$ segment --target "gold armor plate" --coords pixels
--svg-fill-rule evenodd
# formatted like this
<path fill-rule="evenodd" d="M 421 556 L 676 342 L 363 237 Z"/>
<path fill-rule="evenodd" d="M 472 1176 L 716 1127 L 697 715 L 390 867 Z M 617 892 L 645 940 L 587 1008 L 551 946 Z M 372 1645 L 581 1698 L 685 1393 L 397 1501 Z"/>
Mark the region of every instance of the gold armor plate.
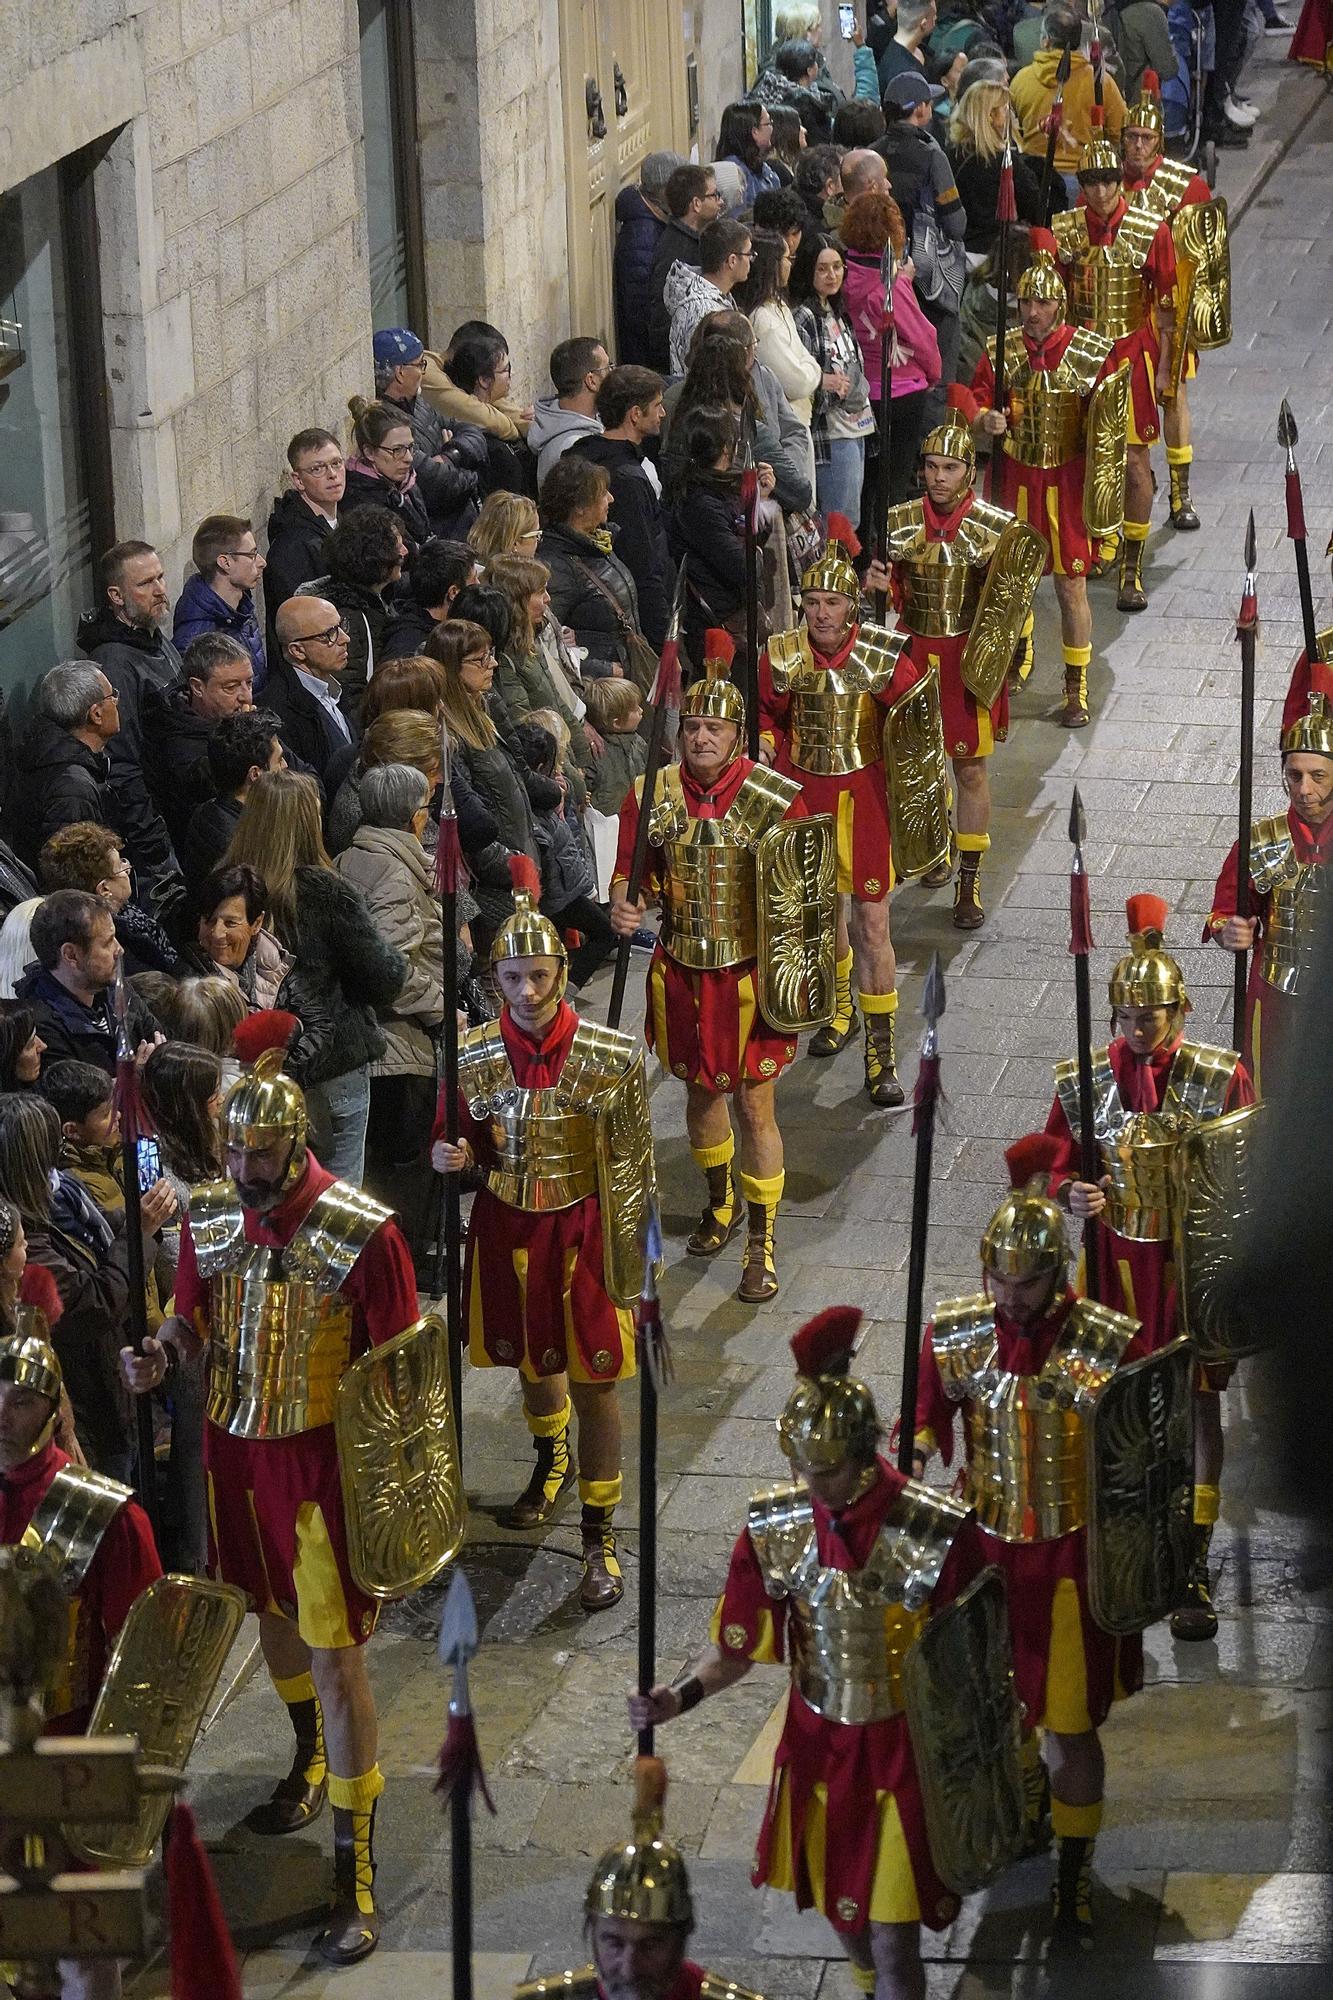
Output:
<path fill-rule="evenodd" d="M 990 709 L 999 697 L 1047 561 L 1048 547 L 1044 537 L 1030 526 L 1010 517 L 995 545 L 959 667 L 963 686 L 984 709 Z"/>
<path fill-rule="evenodd" d="M 658 1194 L 644 1060 L 637 1049 L 631 1062 L 600 1103 L 595 1123 L 595 1146 L 602 1225 L 604 1282 L 611 1298 L 620 1306 L 633 1307 L 642 1291 L 644 1268 L 643 1242 L 648 1213 Z"/>
<path fill-rule="evenodd" d="M 959 1895 L 968 1895 L 990 1883 L 1019 1852 L 1024 1834 L 1023 1790 L 1019 1759 L 1021 1725 L 1009 1634 L 1005 1586 L 998 1568 L 985 1569 L 954 1601 L 932 1616 L 904 1662 L 903 1676 L 907 1722 L 921 1784 L 930 1852 L 940 1879 Z"/>
<path fill-rule="evenodd" d="M 1228 214 L 1224 199 L 1216 197 L 1206 203 L 1192 203 L 1180 209 L 1171 228 L 1179 265 L 1190 266 L 1188 319 L 1182 315 L 1179 324 L 1187 333 L 1189 343 L 1204 351 L 1227 345 L 1232 338 L 1231 283 Z"/>
<path fill-rule="evenodd" d="M 132 1494 L 130 1487 L 86 1468 L 70 1464 L 57 1471 L 20 1538 L 25 1547 L 39 1550 L 57 1565 L 61 1588 L 72 1596 L 84 1581 L 104 1534 Z"/>
<path fill-rule="evenodd" d="M 136 1736 L 144 1762 L 183 1773 L 208 1705 L 246 1611 L 244 1595 L 230 1586 L 178 1574 L 155 1579 L 137 1598 L 122 1626 L 88 1725 L 88 1735 Z M 63 1837 L 79 1859 L 95 1867 L 140 1868 L 149 1864 L 172 1803 L 170 1791 L 145 1796 L 136 1821 L 64 1827 Z"/>
<path fill-rule="evenodd" d="M 835 1009 L 836 852 L 833 819 L 825 813 L 800 819 L 784 819 L 762 835 L 755 852 L 758 941 L 756 973 L 758 1003 L 765 1018 L 781 1033 L 795 1034 L 831 1022 Z"/>
<path fill-rule="evenodd" d="M 1088 1585 L 1090 1610 L 1099 1627 L 1115 1635 L 1136 1634 L 1163 1617 L 1182 1600 L 1193 1550 L 1193 1349 L 1183 1336 L 1155 1353 L 1116 1372 L 1093 1412 L 1088 1463 Z"/>
<path fill-rule="evenodd" d="M 467 1512 L 450 1389 L 447 1330 L 441 1317 L 429 1313 L 392 1339 L 369 1350 L 348 1368 L 339 1387 L 335 1423 L 350 1567 L 359 1587 L 377 1600 L 395 1598 L 430 1583 L 455 1557 L 466 1530 Z"/>
<path fill-rule="evenodd" d="M 717 970 L 755 958 L 757 948 L 754 849 L 767 829 L 782 819 L 801 789 L 798 781 L 760 765 L 747 774 L 729 808 L 720 819 L 700 819 L 689 814 L 678 766 L 662 772 L 650 822 L 650 842 L 664 851 L 662 946 L 675 961 L 693 970 Z"/>
<path fill-rule="evenodd" d="M 1231 1363 L 1261 1351 L 1269 1344 L 1264 1332 L 1241 1319 L 1231 1289 L 1236 1267 L 1236 1236 L 1241 1223 L 1254 1207 L 1254 1150 L 1262 1106 L 1255 1104 L 1199 1123 L 1181 1137 L 1173 1165 L 1177 1189 L 1175 1256 L 1180 1321 L 1202 1363 Z"/>
<path fill-rule="evenodd" d="M 1124 521 L 1124 492 L 1131 382 L 1128 363 L 1123 363 L 1095 387 L 1088 404 L 1083 509 L 1086 529 L 1090 539 L 1108 538 L 1119 534 Z"/>
<path fill-rule="evenodd" d="M 1262 944 L 1261 974 L 1265 982 L 1290 997 L 1309 987 L 1314 971 L 1314 954 L 1319 925 L 1319 913 L 1326 882 L 1325 865 L 1298 861 L 1286 814 L 1255 822 L 1251 834 L 1251 878 L 1257 890 L 1273 899 Z"/>
<path fill-rule="evenodd" d="M 889 802 L 892 860 L 895 876 L 902 881 L 923 874 L 948 858 L 951 840 L 948 769 L 936 668 L 931 668 L 888 707 L 883 728 L 884 760 Z"/>

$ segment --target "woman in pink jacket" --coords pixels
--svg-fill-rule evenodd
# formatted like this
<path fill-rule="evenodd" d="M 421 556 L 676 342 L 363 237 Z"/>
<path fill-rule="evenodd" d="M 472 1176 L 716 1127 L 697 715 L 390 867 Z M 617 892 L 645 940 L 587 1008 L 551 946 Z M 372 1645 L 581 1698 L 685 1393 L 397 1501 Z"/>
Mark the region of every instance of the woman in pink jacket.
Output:
<path fill-rule="evenodd" d="M 927 397 L 941 375 L 941 358 L 935 329 L 922 311 L 912 284 L 913 265 L 905 258 L 906 234 L 902 213 L 889 193 L 872 187 L 849 202 L 838 233 L 847 250 L 843 301 L 861 349 L 872 404 L 878 426 L 884 293 L 881 265 L 885 247 L 891 243 L 897 264 L 892 297 L 891 408 L 889 423 L 889 500 L 891 505 L 910 497 L 921 441 L 927 427 Z M 877 437 L 867 439 L 867 462 L 863 493 L 863 539 L 873 546 L 873 515 L 876 486 L 874 459 Z"/>

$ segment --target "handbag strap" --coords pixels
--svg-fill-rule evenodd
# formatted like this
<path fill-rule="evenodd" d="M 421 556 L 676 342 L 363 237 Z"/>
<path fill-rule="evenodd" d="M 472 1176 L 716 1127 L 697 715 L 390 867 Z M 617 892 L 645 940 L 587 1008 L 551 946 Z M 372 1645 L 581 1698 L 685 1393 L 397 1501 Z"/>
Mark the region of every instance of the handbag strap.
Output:
<path fill-rule="evenodd" d="M 610 589 L 582 559 L 577 556 L 573 558 L 576 565 L 586 578 L 611 606 L 619 629 L 623 636 L 641 636 L 627 617 L 618 600 Z"/>

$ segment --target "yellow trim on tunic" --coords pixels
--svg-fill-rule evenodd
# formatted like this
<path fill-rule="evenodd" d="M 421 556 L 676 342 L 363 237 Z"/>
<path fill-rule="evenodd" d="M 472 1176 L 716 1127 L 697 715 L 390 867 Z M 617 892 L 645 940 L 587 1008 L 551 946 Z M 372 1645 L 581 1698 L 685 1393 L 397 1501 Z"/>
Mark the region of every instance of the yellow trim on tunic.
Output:
<path fill-rule="evenodd" d="M 875 1793 L 879 1820 L 875 1865 L 871 1883 L 867 1921 L 871 1923 L 919 1923 L 921 1914 L 913 1869 L 895 1798 L 889 1791 Z M 789 1793 L 786 1770 L 779 1772 L 771 1829 L 770 1865 L 765 1879 L 770 1886 L 794 1893 L 796 1886 L 791 1840 Z M 827 1915 L 824 1889 L 827 1787 L 818 1782 L 808 1804 L 804 1831 L 803 1853 L 815 1907 Z"/>

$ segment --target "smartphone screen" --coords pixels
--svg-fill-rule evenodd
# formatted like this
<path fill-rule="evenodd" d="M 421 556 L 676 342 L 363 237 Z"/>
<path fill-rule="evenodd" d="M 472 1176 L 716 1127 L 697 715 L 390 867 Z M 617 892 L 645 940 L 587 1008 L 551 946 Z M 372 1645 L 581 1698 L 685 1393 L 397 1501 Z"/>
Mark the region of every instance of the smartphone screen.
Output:
<path fill-rule="evenodd" d="M 149 1191 L 161 1177 L 161 1156 L 158 1142 L 152 1138 L 139 1138 L 136 1143 L 138 1183 L 141 1194 Z"/>
<path fill-rule="evenodd" d="M 843 40 L 851 40 L 855 29 L 855 7 L 851 4 L 841 4 L 838 9 L 840 34 Z"/>

